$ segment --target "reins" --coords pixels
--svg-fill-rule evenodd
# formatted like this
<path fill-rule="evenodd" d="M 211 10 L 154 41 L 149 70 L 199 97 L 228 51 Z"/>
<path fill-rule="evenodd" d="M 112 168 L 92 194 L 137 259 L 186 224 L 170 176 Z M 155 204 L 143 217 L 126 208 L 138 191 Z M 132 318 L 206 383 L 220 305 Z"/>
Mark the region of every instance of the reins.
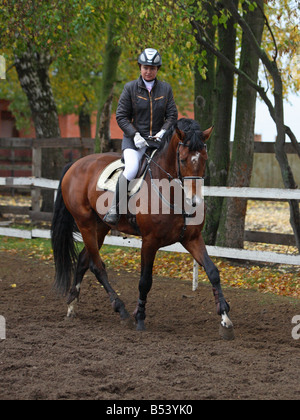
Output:
<path fill-rule="evenodd" d="M 187 227 L 187 218 L 192 217 L 192 215 L 187 213 L 182 205 L 180 208 L 175 204 L 170 203 L 163 195 L 155 183 L 150 165 L 153 163 L 164 173 L 168 176 L 169 182 L 174 181 L 178 183 L 184 191 L 183 181 L 187 179 L 194 180 L 199 179 L 203 179 L 203 177 L 193 176 L 183 177 L 181 173 L 180 156 L 179 150 L 180 146 L 189 147 L 189 145 L 179 141 L 176 154 L 177 162 L 177 177 L 173 176 L 163 168 L 153 159 L 154 155 L 150 156 L 145 152 L 144 154 L 147 160 L 147 167 L 145 173 L 145 177 L 148 171 L 149 173 L 151 184 L 154 189 L 162 201 L 167 205 L 173 210 L 177 209 L 181 211 L 181 215 L 183 216 L 183 221 L 184 221 L 179 240 L 180 243 L 184 238 Z M 153 140 L 153 138 L 150 139 Z"/>
<path fill-rule="evenodd" d="M 189 147 L 188 145 L 183 143 L 184 142 L 179 142 L 178 145 L 176 154 L 177 156 L 177 178 L 173 177 L 170 173 L 163 169 L 157 162 L 153 160 L 153 156 L 149 156 L 145 151 L 144 155 L 145 155 L 147 159 L 148 165 L 150 167 L 151 162 L 152 162 L 163 172 L 168 176 L 169 180 L 169 181 L 174 180 L 178 182 L 179 181 L 182 185 L 182 181 L 185 179 L 203 179 L 203 177 L 194 176 L 182 177 L 181 173 L 180 164 L 180 160 L 179 147 L 181 146 L 185 147 Z M 151 168 L 146 168 L 148 170 Z"/>

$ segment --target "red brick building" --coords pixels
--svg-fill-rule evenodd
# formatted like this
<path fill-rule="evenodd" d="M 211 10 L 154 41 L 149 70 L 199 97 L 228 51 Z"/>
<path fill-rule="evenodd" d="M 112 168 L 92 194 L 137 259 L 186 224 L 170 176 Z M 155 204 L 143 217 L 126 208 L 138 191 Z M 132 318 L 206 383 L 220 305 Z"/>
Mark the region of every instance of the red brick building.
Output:
<path fill-rule="evenodd" d="M 33 125 L 29 133 L 26 133 L 22 131 L 18 131 L 15 126 L 15 119 L 13 115 L 9 110 L 9 102 L 5 100 L 0 99 L 0 137 L 17 137 L 30 138 L 35 137 L 35 131 Z M 78 122 L 78 116 L 74 114 L 69 115 L 59 115 L 59 122 L 61 133 L 61 137 L 65 138 L 76 137 L 80 137 L 80 132 Z M 122 132 L 118 126 L 116 120 L 115 115 L 113 115 L 111 121 L 111 138 L 122 138 Z M 94 138 L 96 128 L 95 119 L 94 115 L 92 126 L 92 135 Z"/>
<path fill-rule="evenodd" d="M 24 165 L 28 166 L 31 159 L 31 151 L 19 149 L 14 150 L 6 149 L 0 149 L 0 176 L 30 176 L 31 174 L 29 170 L 24 169 Z M 0 99 L 0 138 L 6 137 L 33 138 L 35 137 L 35 130 L 32 122 L 29 133 L 17 130 L 14 117 L 12 113 L 9 109 L 9 101 Z M 78 115 L 73 114 L 69 115 L 59 115 L 59 124 L 62 138 L 80 137 L 80 131 L 78 121 Z M 110 129 L 112 139 L 122 139 L 123 134 L 116 121 L 115 113 L 111 118 Z M 75 153 L 69 150 L 65 150 L 65 156 L 67 161 L 74 160 L 80 156 Z M 94 114 L 92 118 L 92 137 L 95 138 L 96 126 L 96 114 Z M 191 111 L 188 116 L 193 119 L 193 114 Z M 13 170 L 9 168 L 11 165 L 15 166 Z"/>
<path fill-rule="evenodd" d="M 0 176 L 30 176 L 31 172 L 25 169 L 24 170 L 24 165 L 28 165 L 31 159 L 31 151 L 19 149 L 14 150 L 6 149 L 0 149 Z M 9 101 L 4 100 L 0 100 L 0 138 L 6 137 L 29 138 L 35 138 L 35 130 L 32 123 L 29 133 L 25 133 L 24 130 L 17 130 L 14 117 L 12 113 L 9 109 Z M 59 123 L 62 138 L 80 137 L 80 132 L 77 115 L 74 114 L 70 115 L 59 115 Z M 122 132 L 118 126 L 116 120 L 115 115 L 113 115 L 111 119 L 111 137 L 117 139 L 122 139 Z M 78 156 L 65 149 L 66 160 L 75 159 Z M 96 125 L 96 115 L 92 119 L 92 136 L 95 137 Z M 13 165 L 15 169 L 13 170 L 7 168 Z"/>

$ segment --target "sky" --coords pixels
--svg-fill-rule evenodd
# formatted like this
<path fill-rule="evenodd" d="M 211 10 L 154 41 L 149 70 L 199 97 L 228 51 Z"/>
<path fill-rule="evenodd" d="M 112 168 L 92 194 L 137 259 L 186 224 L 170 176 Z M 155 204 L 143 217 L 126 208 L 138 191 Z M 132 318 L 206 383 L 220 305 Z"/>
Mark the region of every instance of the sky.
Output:
<path fill-rule="evenodd" d="M 275 142 L 276 136 L 276 127 L 274 122 L 270 116 L 269 111 L 265 103 L 259 99 L 257 100 L 256 119 L 255 130 L 255 134 L 262 135 L 262 142 Z M 288 101 L 289 102 L 285 101 L 284 105 L 285 113 L 285 124 L 290 127 L 299 142 L 300 142 L 300 95 L 290 94 Z M 234 100 L 233 118 L 235 118 L 236 101 Z M 234 124 L 232 124 L 233 130 L 232 128 L 231 138 L 233 141 L 234 133 Z M 291 140 L 287 137 L 286 140 L 288 142 Z"/>
<path fill-rule="evenodd" d="M 256 119 L 255 134 L 262 134 L 262 141 L 275 141 L 276 137 L 276 127 L 274 122 L 271 118 L 267 107 L 262 101 L 258 100 L 257 103 Z M 290 95 L 289 99 L 289 103 L 285 102 L 284 106 L 285 114 L 285 124 L 290 127 L 299 142 L 300 142 L 300 96 L 294 95 Z M 286 141 L 290 141 L 288 137 L 287 137 Z"/>

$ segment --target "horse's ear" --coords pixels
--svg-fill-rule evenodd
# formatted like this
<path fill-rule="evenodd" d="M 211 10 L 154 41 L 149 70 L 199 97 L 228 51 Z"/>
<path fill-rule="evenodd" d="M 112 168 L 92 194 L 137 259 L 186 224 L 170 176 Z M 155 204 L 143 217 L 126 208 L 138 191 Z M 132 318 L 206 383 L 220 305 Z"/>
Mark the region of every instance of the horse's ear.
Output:
<path fill-rule="evenodd" d="M 214 127 L 213 125 L 212 127 L 204 131 L 203 132 L 203 141 L 206 142 L 210 137 L 213 131 Z"/>
<path fill-rule="evenodd" d="M 181 141 L 184 139 L 184 134 L 177 126 L 176 129 L 176 133 L 178 137 Z"/>

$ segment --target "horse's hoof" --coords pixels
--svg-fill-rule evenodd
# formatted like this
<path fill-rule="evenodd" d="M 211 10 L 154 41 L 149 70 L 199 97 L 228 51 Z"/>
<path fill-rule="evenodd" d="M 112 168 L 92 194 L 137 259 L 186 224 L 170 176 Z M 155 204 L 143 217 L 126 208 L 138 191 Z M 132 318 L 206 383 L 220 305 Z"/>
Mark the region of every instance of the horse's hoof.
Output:
<path fill-rule="evenodd" d="M 135 328 L 136 324 L 132 318 L 130 317 L 129 317 L 125 319 L 121 319 L 121 323 L 122 327 L 127 328 L 131 330 Z"/>
<path fill-rule="evenodd" d="M 139 331 L 145 331 L 146 329 L 144 320 L 139 320 L 138 319 L 137 324 L 136 330 Z"/>
<path fill-rule="evenodd" d="M 67 320 L 71 320 L 75 318 L 76 318 L 76 313 L 74 309 L 74 305 L 69 305 L 66 317 L 64 318 Z"/>
<path fill-rule="evenodd" d="M 125 321 L 129 319 L 130 317 L 130 315 L 126 309 L 124 307 L 124 309 L 120 311 L 120 317 L 122 321 Z"/>
<path fill-rule="evenodd" d="M 118 298 L 112 301 L 112 307 L 114 311 L 114 312 L 119 313 L 121 320 L 124 320 L 130 317 L 129 313 L 128 312 L 125 307 L 124 303 Z"/>
<path fill-rule="evenodd" d="M 220 324 L 219 333 L 221 338 L 227 341 L 231 341 L 235 339 L 234 328 L 232 327 L 227 328 L 221 325 Z"/>

